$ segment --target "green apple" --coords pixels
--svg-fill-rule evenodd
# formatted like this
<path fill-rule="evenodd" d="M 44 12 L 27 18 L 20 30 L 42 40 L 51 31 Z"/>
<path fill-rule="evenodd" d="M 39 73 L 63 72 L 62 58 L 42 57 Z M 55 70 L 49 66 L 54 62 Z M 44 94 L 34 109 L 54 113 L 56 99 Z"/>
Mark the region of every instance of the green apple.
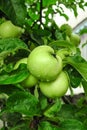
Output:
<path fill-rule="evenodd" d="M 78 46 L 79 45 L 81 40 L 79 35 L 78 35 L 74 33 L 72 33 L 70 37 L 70 39 L 71 43 L 72 43 L 76 46 Z"/>
<path fill-rule="evenodd" d="M 20 36 L 24 31 L 24 29 L 18 26 L 15 26 L 12 22 L 8 20 L 8 21 L 3 22 L 0 26 L 0 37 L 2 38 L 15 37 L 20 37 Z"/>
<path fill-rule="evenodd" d="M 68 75 L 65 71 L 61 71 L 61 72 L 54 81 L 48 82 L 40 82 L 39 87 L 40 87 L 40 91 L 47 97 L 50 98 L 54 98 L 63 96 L 67 91 L 69 86 L 69 80 Z"/>
<path fill-rule="evenodd" d="M 68 36 L 70 36 L 72 32 L 72 27 L 68 24 L 63 24 L 62 26 L 61 24 L 60 30 L 66 34 Z"/>
<path fill-rule="evenodd" d="M 63 64 L 62 66 L 62 60 L 61 58 L 57 56 L 57 57 L 55 56 L 54 49 L 47 45 L 42 45 L 37 47 L 29 54 L 27 62 L 27 67 L 32 75 L 38 78 L 39 80 L 44 81 L 50 81 L 56 79 L 57 75 L 61 72 Z"/>
<path fill-rule="evenodd" d="M 30 88 L 36 85 L 38 82 L 37 78 L 30 74 L 25 80 L 21 83 L 23 87 L 28 88 Z"/>

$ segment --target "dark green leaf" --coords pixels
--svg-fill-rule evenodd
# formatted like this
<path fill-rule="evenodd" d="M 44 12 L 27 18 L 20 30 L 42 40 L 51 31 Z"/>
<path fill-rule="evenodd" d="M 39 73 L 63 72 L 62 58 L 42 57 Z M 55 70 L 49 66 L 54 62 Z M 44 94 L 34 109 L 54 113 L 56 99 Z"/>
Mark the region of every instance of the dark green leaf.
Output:
<path fill-rule="evenodd" d="M 12 112 L 18 112 L 22 114 L 24 114 L 30 117 L 34 117 L 33 116 L 38 114 L 39 109 L 38 106 L 38 102 L 37 98 L 28 92 L 26 92 L 22 91 L 24 92 L 20 91 L 22 92 L 17 92 L 12 95 L 8 98 L 6 108 L 7 106 L 7 111 Z"/>
<path fill-rule="evenodd" d="M 13 23 L 18 25 L 22 25 L 22 27 L 25 22 L 26 14 L 26 9 L 24 3 L 25 5 L 24 0 L 14 0 L 16 1 L 12 0 L 0 0 L 0 10 L 5 13 L 5 14 L 8 18 L 8 19 L 12 20 Z"/>
<path fill-rule="evenodd" d="M 74 56 L 76 55 L 69 57 L 66 59 L 66 63 L 69 64 L 75 68 L 83 78 L 84 79 L 87 81 L 87 61 L 84 60 L 80 55 L 78 56 Z"/>
<path fill-rule="evenodd" d="M 60 109 L 61 109 L 61 101 L 58 99 L 57 99 L 54 104 L 53 104 L 48 108 L 47 109 L 46 111 L 45 109 L 44 115 L 49 118 L 55 118 L 55 117 Z"/>
<path fill-rule="evenodd" d="M 62 121 L 66 119 L 71 119 L 75 118 L 75 114 L 77 109 L 76 108 L 74 105 L 67 104 L 63 104 L 60 110 L 57 114 L 58 118 Z M 68 100 L 68 99 L 67 98 L 67 100 Z"/>
<path fill-rule="evenodd" d="M 83 123 L 75 119 L 68 119 L 64 120 L 61 124 L 61 128 L 62 126 L 63 130 L 85 130 Z"/>
<path fill-rule="evenodd" d="M 3 59 L 4 58 L 11 53 L 14 54 L 14 52 L 20 50 L 24 50 L 29 51 L 27 45 L 21 40 L 17 38 L 8 38 L 4 39 L 0 39 L 0 58 Z"/>
<path fill-rule="evenodd" d="M 23 91 L 23 90 L 22 86 L 20 89 L 17 85 L 0 85 L 0 94 L 4 93 L 8 95 L 10 95 L 15 92 L 22 91 Z"/>
<path fill-rule="evenodd" d="M 47 121 L 44 121 L 40 122 L 40 123 L 38 127 L 38 130 L 63 130 L 60 128 L 58 128 L 58 126 L 53 125 L 49 122 Z"/>

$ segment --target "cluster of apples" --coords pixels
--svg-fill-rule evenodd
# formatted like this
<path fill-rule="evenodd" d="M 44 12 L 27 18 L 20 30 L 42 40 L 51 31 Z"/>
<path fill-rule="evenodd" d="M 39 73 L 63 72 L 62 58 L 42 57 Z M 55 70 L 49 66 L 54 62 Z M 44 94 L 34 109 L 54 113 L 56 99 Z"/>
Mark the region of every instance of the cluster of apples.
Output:
<path fill-rule="evenodd" d="M 63 65 L 62 58 L 59 56 L 55 54 L 54 49 L 49 46 L 45 45 L 41 45 L 43 46 L 39 46 L 34 49 L 30 54 L 27 61 L 27 66 L 31 74 L 39 80 L 39 86 L 42 93 L 46 96 L 52 98 L 56 97 L 60 97 L 64 95 L 66 92 L 69 86 L 69 81 L 67 73 L 63 71 Z"/>
<path fill-rule="evenodd" d="M 29 87 L 27 88 L 35 86 L 37 83 L 42 93 L 46 96 L 50 98 L 54 98 L 63 96 L 67 91 L 69 86 L 69 79 L 67 74 L 64 70 L 63 72 L 63 65 L 62 58 L 56 54 L 55 53 L 53 48 L 47 45 L 42 45 L 40 46 L 39 46 L 32 50 L 28 57 L 29 58 L 25 58 L 17 62 L 14 68 L 16 69 L 20 63 L 26 63 L 27 65 L 27 67 L 30 73 L 29 77 L 22 82 L 22 85 L 25 87 Z"/>

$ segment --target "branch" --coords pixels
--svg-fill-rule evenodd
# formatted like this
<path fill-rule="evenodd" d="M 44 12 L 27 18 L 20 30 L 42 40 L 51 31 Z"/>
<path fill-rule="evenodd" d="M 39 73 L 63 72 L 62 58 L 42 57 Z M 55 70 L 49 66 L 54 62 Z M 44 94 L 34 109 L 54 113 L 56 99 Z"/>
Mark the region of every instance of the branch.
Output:
<path fill-rule="evenodd" d="M 39 20 L 40 22 L 40 26 L 42 23 L 42 14 L 43 4 L 43 0 L 40 0 L 40 16 Z"/>

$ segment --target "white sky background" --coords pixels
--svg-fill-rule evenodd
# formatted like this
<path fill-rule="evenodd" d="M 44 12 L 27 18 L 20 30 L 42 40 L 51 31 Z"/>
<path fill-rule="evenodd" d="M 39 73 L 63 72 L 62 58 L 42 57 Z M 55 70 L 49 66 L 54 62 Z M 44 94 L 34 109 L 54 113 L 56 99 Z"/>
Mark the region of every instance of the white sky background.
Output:
<path fill-rule="evenodd" d="M 87 8 L 86 6 L 84 11 L 78 7 L 78 15 L 79 16 L 75 17 L 73 11 L 71 11 L 68 9 L 67 9 L 63 6 L 62 6 L 65 12 L 69 17 L 69 21 L 66 21 L 66 19 L 58 14 L 57 13 L 54 17 L 54 19 L 58 25 L 59 26 L 60 26 L 64 23 L 68 23 L 69 24 L 73 27 L 74 27 L 84 19 L 87 17 Z M 85 0 L 86 1 L 87 3 L 87 0 Z"/>

